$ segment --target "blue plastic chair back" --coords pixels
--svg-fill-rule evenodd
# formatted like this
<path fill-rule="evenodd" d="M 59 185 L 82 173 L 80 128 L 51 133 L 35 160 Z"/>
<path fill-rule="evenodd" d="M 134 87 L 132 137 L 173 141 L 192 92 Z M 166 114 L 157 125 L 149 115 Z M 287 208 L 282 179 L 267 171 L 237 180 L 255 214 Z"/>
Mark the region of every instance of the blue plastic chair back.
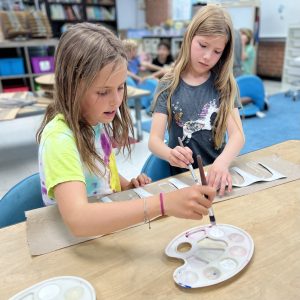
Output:
<path fill-rule="evenodd" d="M 127 76 L 126 80 L 126 84 L 129 86 L 137 87 L 137 85 L 133 79 L 129 76 Z"/>
<path fill-rule="evenodd" d="M 18 223 L 24 221 L 25 221 L 25 211 L 26 211 L 45 206 L 42 199 L 41 189 L 40 182 L 40 178 L 38 172 L 24 179 L 13 187 L 4 195 L 0 201 L 0 228 Z"/>
<path fill-rule="evenodd" d="M 243 75 L 236 78 L 236 80 L 240 94 L 241 97 L 249 97 L 252 99 L 253 103 L 252 103 L 245 105 L 241 111 L 241 115 L 249 116 L 254 115 L 259 111 L 260 111 L 264 110 L 265 104 L 265 91 L 263 82 L 258 76 L 254 75 Z"/>
<path fill-rule="evenodd" d="M 152 154 L 147 158 L 147 159 L 144 165 L 143 166 L 141 173 L 145 173 L 147 176 L 151 178 L 153 182 L 166 178 L 171 176 L 171 172 L 169 163 L 164 160 L 163 160 Z"/>

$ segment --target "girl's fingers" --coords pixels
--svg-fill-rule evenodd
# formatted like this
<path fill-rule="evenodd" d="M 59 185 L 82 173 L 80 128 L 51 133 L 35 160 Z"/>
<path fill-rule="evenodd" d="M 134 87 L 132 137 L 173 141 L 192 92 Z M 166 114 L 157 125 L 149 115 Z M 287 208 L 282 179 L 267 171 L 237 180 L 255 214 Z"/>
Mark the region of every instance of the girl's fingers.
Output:
<path fill-rule="evenodd" d="M 137 178 L 142 185 L 148 184 L 152 182 L 151 178 L 146 175 L 146 174 L 143 173 L 139 175 L 138 178 Z"/>
<path fill-rule="evenodd" d="M 136 188 L 140 186 L 140 184 L 138 180 L 134 178 L 130 180 L 132 181 L 131 182 L 134 188 Z"/>
<path fill-rule="evenodd" d="M 225 192 L 227 182 L 227 178 L 225 174 L 224 177 L 223 175 L 220 182 L 220 186 L 219 195 L 222 196 L 223 196 Z"/>
<path fill-rule="evenodd" d="M 228 187 L 227 185 L 228 192 L 232 192 L 232 179 L 230 175 L 227 179 L 227 181 Z"/>

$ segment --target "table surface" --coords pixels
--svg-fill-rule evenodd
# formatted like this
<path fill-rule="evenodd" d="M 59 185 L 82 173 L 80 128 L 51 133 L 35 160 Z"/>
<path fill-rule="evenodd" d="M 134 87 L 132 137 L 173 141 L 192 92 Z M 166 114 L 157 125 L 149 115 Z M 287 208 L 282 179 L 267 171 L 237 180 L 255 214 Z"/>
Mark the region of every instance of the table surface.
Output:
<path fill-rule="evenodd" d="M 217 221 L 221 224 L 230 224 L 246 230 L 254 240 L 255 248 L 254 255 L 248 266 L 241 272 L 229 280 L 213 286 L 196 289 L 184 289 L 176 285 L 172 276 L 175 269 L 181 265 L 181 261 L 168 258 L 164 253 L 165 248 L 175 236 L 192 227 L 208 224 L 208 218 L 198 221 L 179 219 L 172 217 L 164 217 L 153 222 L 151 231 L 146 225 L 139 226 L 37 257 L 31 257 L 26 242 L 26 223 L 21 223 L 0 230 L 0 279 L 1 283 L 0 299 L 4 299 L 40 281 L 51 277 L 71 275 L 83 277 L 91 283 L 96 291 L 97 299 L 212 299 L 231 299 L 300 299 L 300 237 L 299 233 L 300 223 L 300 181 L 296 180 L 251 194 L 214 204 L 214 208 Z M 300 141 L 287 141 L 246 155 L 255 159 L 258 155 L 269 155 L 276 154 L 289 161 L 300 164 Z"/>

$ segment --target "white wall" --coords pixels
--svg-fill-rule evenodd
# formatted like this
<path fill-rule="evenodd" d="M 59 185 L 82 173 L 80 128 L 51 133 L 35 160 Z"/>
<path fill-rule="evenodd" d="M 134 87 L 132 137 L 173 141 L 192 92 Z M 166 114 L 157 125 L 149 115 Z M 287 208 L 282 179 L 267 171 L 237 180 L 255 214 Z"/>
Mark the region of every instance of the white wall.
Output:
<path fill-rule="evenodd" d="M 144 1 L 142 0 L 116 0 L 117 8 L 117 13 L 118 27 L 120 30 L 129 29 L 140 29 L 145 27 L 145 12 L 143 8 L 144 6 Z"/>
<path fill-rule="evenodd" d="M 300 23 L 300 0 L 260 0 L 261 5 L 260 8 L 260 25 L 259 36 L 263 38 L 283 38 L 287 36 L 287 30 L 290 23 Z M 117 4 L 117 16 L 119 29 L 140 29 L 145 27 L 145 12 L 143 9 L 144 0 L 116 0 Z M 251 27 L 250 24 L 252 23 L 253 13 L 249 8 L 238 8 L 240 9 L 233 8 L 231 12 L 233 15 L 233 20 L 236 28 L 245 27 Z M 235 10 L 239 10 L 238 14 Z"/>
<path fill-rule="evenodd" d="M 300 23 L 300 0 L 261 0 L 261 8 L 260 12 L 261 17 L 260 22 L 260 37 L 267 38 L 279 38 L 286 37 L 289 24 Z"/>

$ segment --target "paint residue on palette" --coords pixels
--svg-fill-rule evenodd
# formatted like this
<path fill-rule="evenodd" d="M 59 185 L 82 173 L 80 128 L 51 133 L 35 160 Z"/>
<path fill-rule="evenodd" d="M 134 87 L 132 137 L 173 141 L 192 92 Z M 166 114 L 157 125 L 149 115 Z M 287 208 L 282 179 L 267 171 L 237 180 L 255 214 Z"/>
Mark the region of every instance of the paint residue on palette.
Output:
<path fill-rule="evenodd" d="M 231 225 L 221 224 L 213 226 L 209 225 L 193 228 L 177 236 L 170 242 L 165 251 L 168 256 L 184 260 L 184 264 L 180 267 L 176 269 L 173 275 L 175 282 L 181 286 L 189 288 L 194 288 L 207 286 L 219 283 L 232 277 L 242 270 L 249 262 L 253 254 L 254 248 L 254 244 L 252 239 L 248 233 L 241 229 Z"/>

